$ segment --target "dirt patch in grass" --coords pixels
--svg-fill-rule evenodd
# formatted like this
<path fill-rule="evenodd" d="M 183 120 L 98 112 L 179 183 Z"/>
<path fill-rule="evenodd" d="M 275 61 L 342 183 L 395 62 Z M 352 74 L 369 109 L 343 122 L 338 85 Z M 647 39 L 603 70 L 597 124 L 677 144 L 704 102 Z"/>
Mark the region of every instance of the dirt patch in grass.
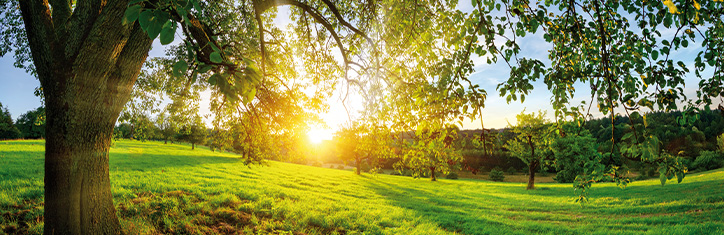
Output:
<path fill-rule="evenodd" d="M 31 201 L 25 201 L 21 204 L 17 205 L 12 205 L 5 208 L 0 208 L 0 215 L 3 220 L 11 223 L 6 223 L 0 224 L 0 233 L 13 234 L 26 234 L 30 233 L 29 229 L 34 226 L 44 221 L 43 212 L 44 203 L 39 202 L 36 200 Z"/>

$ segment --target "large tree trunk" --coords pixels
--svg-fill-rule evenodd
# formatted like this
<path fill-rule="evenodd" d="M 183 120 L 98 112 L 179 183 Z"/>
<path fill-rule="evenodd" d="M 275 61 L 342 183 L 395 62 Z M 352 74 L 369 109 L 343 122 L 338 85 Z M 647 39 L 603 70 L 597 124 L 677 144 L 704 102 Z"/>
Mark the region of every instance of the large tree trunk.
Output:
<path fill-rule="evenodd" d="M 529 163 L 529 175 L 527 187 L 526 189 L 529 190 L 535 189 L 535 184 L 534 186 L 535 180 L 535 175 L 538 164 L 538 162 L 536 161 Z"/>
<path fill-rule="evenodd" d="M 70 8 L 69 2 L 55 1 L 51 11 L 47 1 L 33 0 L 19 1 L 34 64 L 44 91 L 46 112 L 45 190 L 44 225 L 44 234 L 121 234 L 122 230 L 114 208 L 109 175 L 109 149 L 115 123 L 122 108 L 129 98 L 132 87 L 148 54 L 152 41 L 140 28 L 138 24 L 123 25 L 121 21 L 128 3 L 124 0 L 101 2 L 92 5 L 79 1 L 74 10 Z"/>

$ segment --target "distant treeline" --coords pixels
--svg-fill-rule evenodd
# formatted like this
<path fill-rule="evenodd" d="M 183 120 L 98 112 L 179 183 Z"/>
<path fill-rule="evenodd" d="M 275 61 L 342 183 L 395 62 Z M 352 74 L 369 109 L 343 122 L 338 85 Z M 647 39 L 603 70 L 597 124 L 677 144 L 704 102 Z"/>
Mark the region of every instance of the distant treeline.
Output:
<path fill-rule="evenodd" d="M 693 164 L 703 151 L 712 152 L 718 149 L 717 139 L 724 131 L 724 114 L 719 110 L 700 110 L 698 119 L 691 125 L 681 126 L 677 119 L 682 117 L 682 112 L 678 111 L 668 112 L 652 112 L 646 114 L 647 127 L 648 133 L 656 136 L 663 144 L 662 149 L 672 155 L 684 157 L 690 170 L 694 170 L 698 167 Z M 486 154 L 481 147 L 472 144 L 474 139 L 480 141 L 482 130 L 459 130 L 460 141 L 465 142 L 462 146 L 462 154 L 465 160 L 463 168 L 472 171 L 488 171 L 496 167 L 505 170 L 512 168 L 519 170 L 525 169 L 525 164 L 519 159 L 510 157 L 503 144 L 514 136 L 508 128 L 486 130 L 486 137 L 492 139 L 486 142 L 489 149 Z M 612 135 L 617 143 L 624 135 L 632 130 L 628 126 L 632 122 L 627 116 L 616 116 L 612 124 L 610 117 L 606 117 L 588 120 L 583 125 L 582 133 L 588 133 L 596 139 L 599 152 L 610 152 Z M 639 163 L 632 163 L 637 169 L 630 170 L 640 171 L 642 175 L 652 175 L 651 171 L 657 167 Z M 614 161 L 614 165 L 619 165 L 623 159 L 615 157 L 609 161 Z M 635 120 L 634 123 L 641 122 L 641 120 Z"/>
<path fill-rule="evenodd" d="M 17 120 L 13 121 L 10 113 L 7 108 L 0 103 L 0 140 L 11 139 L 36 139 L 45 138 L 45 111 L 43 107 L 40 107 L 34 110 L 31 110 L 19 116 Z"/>

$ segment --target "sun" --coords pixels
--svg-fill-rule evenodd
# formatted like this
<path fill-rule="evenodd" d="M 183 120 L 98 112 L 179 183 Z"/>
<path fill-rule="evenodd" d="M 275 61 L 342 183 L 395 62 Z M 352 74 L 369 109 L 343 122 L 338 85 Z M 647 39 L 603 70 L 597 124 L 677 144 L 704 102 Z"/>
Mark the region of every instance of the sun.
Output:
<path fill-rule="evenodd" d="M 326 129 L 313 128 L 309 130 L 307 134 L 310 141 L 315 144 L 319 144 L 325 140 L 331 140 L 333 135 L 333 134 L 332 130 Z"/>

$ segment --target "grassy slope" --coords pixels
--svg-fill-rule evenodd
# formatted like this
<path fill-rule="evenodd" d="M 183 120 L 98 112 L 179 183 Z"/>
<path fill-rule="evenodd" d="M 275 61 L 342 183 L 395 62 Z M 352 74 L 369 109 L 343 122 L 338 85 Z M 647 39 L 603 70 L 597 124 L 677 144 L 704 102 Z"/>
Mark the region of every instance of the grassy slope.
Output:
<path fill-rule="evenodd" d="M 526 191 L 522 183 L 497 183 L 473 180 L 441 180 L 437 182 L 400 176 L 380 175 L 356 176 L 347 171 L 273 162 L 266 166 L 243 166 L 236 155 L 213 153 L 203 147 L 193 151 L 187 146 L 147 142 L 119 141 L 111 150 L 111 178 L 116 205 L 124 228 L 128 234 L 183 233 L 278 233 L 311 234 L 357 233 L 380 234 L 525 234 L 533 233 L 570 234 L 590 233 L 599 234 L 699 234 L 724 233 L 724 171 L 720 170 L 687 176 L 681 185 L 671 181 L 664 188 L 655 180 L 636 182 L 623 191 L 611 184 L 599 184 L 592 189 L 590 203 L 582 207 L 572 202 L 574 195 L 570 184 L 538 184 L 539 190 Z M 42 229 L 43 141 L 9 141 L 0 144 L 0 233 L 39 233 Z"/>

